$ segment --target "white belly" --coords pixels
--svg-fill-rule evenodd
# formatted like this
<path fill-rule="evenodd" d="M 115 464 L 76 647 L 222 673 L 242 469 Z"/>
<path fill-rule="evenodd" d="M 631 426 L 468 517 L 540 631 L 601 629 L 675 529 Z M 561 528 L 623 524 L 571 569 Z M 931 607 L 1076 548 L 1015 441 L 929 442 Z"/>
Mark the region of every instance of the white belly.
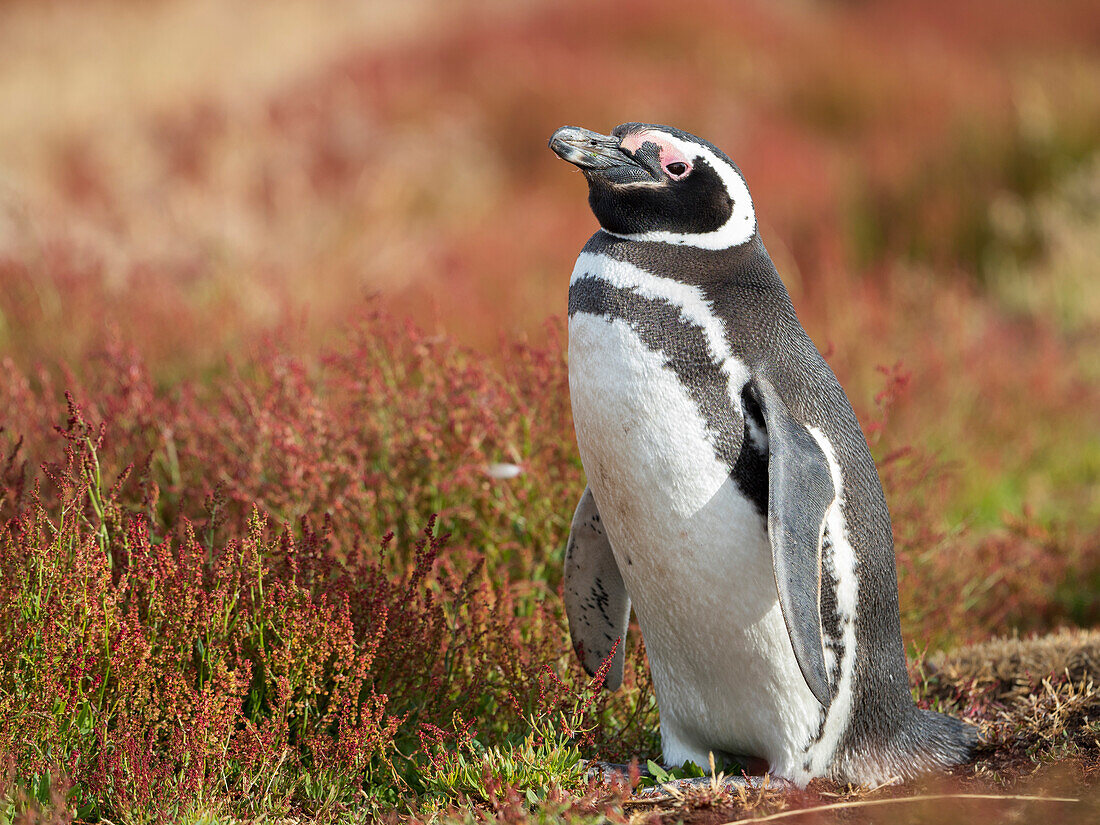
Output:
<path fill-rule="evenodd" d="M 797 779 L 805 749 L 819 727 L 820 709 L 799 670 L 779 608 L 765 521 L 730 478 L 730 468 L 717 460 L 700 412 L 664 359 L 641 342 L 627 322 L 577 313 L 569 321 L 569 377 L 574 421 L 583 465 L 645 640 L 657 694 L 666 762 L 678 763 L 688 758 L 705 765 L 708 750 L 765 758 L 774 772 Z"/>

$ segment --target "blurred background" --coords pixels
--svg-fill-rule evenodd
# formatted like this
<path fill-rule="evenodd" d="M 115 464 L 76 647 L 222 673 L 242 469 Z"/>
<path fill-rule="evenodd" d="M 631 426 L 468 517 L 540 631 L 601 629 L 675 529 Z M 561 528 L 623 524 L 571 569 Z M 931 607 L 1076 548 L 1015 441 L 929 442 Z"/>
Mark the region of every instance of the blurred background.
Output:
<path fill-rule="evenodd" d="M 605 131 L 629 119 L 673 124 L 716 142 L 743 168 L 754 194 L 764 238 L 809 332 L 833 365 L 861 414 L 890 406 L 875 424 L 951 469 L 946 522 L 985 529 L 1022 515 L 1081 554 L 1100 555 L 1100 11 L 1094 0 L 1037 4 L 1028 0 L 772 0 L 755 2 L 367 0 L 178 0 L 39 2 L 0 2 L 0 355 L 21 367 L 74 372 L 115 340 L 137 348 L 158 386 L 216 377 L 228 357 L 244 360 L 276 336 L 287 351 L 309 353 L 340 341 L 355 317 L 377 305 L 494 358 L 503 339 L 543 342 L 564 324 L 567 279 L 576 254 L 595 226 L 581 176 L 546 150 L 548 136 L 564 123 Z"/>

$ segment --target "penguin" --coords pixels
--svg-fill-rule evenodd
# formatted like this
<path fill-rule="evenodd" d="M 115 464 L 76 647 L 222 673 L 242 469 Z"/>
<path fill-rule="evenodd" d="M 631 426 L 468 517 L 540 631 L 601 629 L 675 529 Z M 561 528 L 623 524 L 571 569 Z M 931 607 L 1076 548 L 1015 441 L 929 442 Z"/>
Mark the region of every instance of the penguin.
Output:
<path fill-rule="evenodd" d="M 568 373 L 575 430 L 587 484 L 574 513 L 565 554 L 563 594 L 573 647 L 590 674 L 609 658 L 605 686 L 615 690 L 622 682 L 625 637 L 632 606 L 645 643 L 658 705 L 663 762 L 708 764 L 708 757 L 768 766 L 769 773 L 802 787 L 817 776 L 870 787 L 966 762 L 977 742 L 975 729 L 963 721 L 916 707 L 910 691 L 902 636 L 890 516 L 876 468 L 853 408 L 831 369 L 805 331 L 761 238 L 751 195 L 741 171 L 718 147 L 687 132 L 657 124 L 625 123 L 609 135 L 563 126 L 550 139 L 550 149 L 583 172 L 599 229 L 585 244 L 572 271 L 568 296 Z"/>

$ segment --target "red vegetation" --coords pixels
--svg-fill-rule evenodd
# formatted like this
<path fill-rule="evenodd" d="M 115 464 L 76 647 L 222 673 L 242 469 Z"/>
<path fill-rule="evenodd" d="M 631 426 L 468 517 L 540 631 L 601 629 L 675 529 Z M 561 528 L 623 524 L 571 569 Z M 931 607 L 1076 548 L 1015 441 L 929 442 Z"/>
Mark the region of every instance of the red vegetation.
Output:
<path fill-rule="evenodd" d="M 96 401 L 82 408 L 69 395 L 67 424 L 51 435 L 42 425 L 58 415 L 52 381 L 43 373 L 34 382 L 8 365 L 0 403 L 29 438 L 5 440 L 0 549 L 0 741 L 22 777 L 66 777 L 89 810 L 154 810 L 183 816 L 182 806 L 219 795 L 226 782 L 241 791 L 294 773 L 352 788 L 416 788 L 415 767 L 432 758 L 424 743 L 469 739 L 486 718 L 496 739 L 522 734 L 535 715 L 564 712 L 586 680 L 573 663 L 569 685 L 553 674 L 568 652 L 555 591 L 569 497 L 578 485 L 560 350 L 511 346 L 507 375 L 490 371 L 459 349 L 378 317 L 366 321 L 347 348 L 308 365 L 277 354 L 235 370 L 233 380 L 205 388 L 183 383 L 170 393 L 155 392 L 135 355 L 118 347 L 90 375 Z M 485 472 L 490 460 L 519 461 L 525 474 L 508 482 L 493 481 Z M 310 806 L 301 778 L 284 790 L 286 809 Z M 630 755 L 653 734 L 648 724 L 617 752 Z M 580 706 L 582 718 L 607 712 L 610 696 Z M 43 463 L 43 476 L 31 473 L 24 455 Z M 440 535 L 433 508 L 454 534 Z M 601 741 L 623 736 L 608 724 Z"/>

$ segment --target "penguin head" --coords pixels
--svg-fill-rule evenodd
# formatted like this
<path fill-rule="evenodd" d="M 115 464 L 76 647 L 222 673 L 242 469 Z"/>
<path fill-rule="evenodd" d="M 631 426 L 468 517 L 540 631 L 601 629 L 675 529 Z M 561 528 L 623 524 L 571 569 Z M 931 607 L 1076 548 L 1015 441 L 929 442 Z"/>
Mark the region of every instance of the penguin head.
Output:
<path fill-rule="evenodd" d="M 576 127 L 561 127 L 552 136 L 549 146 L 558 156 L 580 168 L 589 183 L 589 203 L 604 232 L 632 240 L 693 246 L 708 249 L 726 249 L 746 243 L 756 235 L 757 222 L 751 198 L 741 171 L 728 157 L 709 142 L 673 127 L 629 122 L 616 127 L 609 136 Z"/>

